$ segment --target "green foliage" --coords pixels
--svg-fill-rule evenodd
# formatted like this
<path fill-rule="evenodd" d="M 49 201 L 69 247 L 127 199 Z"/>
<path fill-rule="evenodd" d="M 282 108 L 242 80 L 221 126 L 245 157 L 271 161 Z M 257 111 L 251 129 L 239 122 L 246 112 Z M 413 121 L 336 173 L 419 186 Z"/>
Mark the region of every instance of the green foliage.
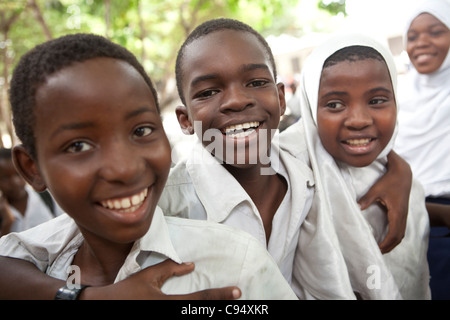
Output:
<path fill-rule="evenodd" d="M 153 0 L 34 0 L 42 17 L 41 21 L 37 20 L 36 10 L 29 4 L 34 1 L 26 0 L 2 0 L 0 4 L 0 27 L 7 16 L 18 15 L 6 33 L 3 29 L 0 37 L 0 56 L 8 55 L 7 59 L 0 59 L 0 70 L 7 64 L 9 75 L 21 55 L 36 45 L 45 41 L 50 37 L 58 37 L 65 34 L 79 32 L 89 32 L 103 35 L 131 50 L 141 61 L 157 85 L 164 106 L 165 100 L 170 101 L 172 93 L 166 91 L 166 82 L 173 76 L 176 53 L 183 40 L 194 27 L 205 20 L 218 17 L 227 17 L 242 20 L 264 34 L 275 25 L 282 26 L 277 28 L 279 33 L 290 27 L 283 23 L 286 12 L 292 12 L 300 0 L 173 0 L 169 1 Z M 6 43 L 7 49 L 1 49 Z M 47 27 L 48 33 L 44 32 Z"/>
<path fill-rule="evenodd" d="M 347 15 L 346 10 L 345 3 L 346 5 L 346 0 L 320 0 L 318 3 L 318 8 L 321 9 L 328 11 L 331 15 L 336 15 L 340 13 L 344 14 L 345 16 Z"/>

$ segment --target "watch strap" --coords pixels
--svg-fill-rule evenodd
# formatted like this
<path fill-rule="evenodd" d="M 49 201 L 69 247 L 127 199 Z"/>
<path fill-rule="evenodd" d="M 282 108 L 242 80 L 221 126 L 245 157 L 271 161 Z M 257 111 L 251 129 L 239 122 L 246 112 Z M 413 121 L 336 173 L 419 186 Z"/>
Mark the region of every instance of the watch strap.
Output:
<path fill-rule="evenodd" d="M 90 286 L 86 285 L 77 285 L 79 286 L 74 285 L 70 287 L 66 286 L 68 285 L 66 284 L 58 290 L 55 296 L 54 300 L 77 300 L 79 295 L 81 294 L 82 290 Z"/>

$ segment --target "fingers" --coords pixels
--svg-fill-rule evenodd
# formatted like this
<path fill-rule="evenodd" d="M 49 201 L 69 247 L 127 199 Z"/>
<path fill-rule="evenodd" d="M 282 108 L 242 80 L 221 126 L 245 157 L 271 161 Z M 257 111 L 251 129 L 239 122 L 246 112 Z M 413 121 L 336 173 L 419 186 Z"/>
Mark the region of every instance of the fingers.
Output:
<path fill-rule="evenodd" d="M 389 224 L 388 233 L 381 243 L 379 245 L 380 251 L 384 254 L 389 252 L 397 246 L 402 240 L 404 236 L 406 227 L 406 220 L 399 221 L 398 219 L 391 220 L 393 219 L 389 219 Z"/>
<path fill-rule="evenodd" d="M 142 270 L 141 272 L 147 274 L 149 280 L 155 284 L 160 289 L 165 282 L 165 281 L 174 276 L 181 276 L 189 273 L 193 271 L 195 267 L 194 263 L 184 263 L 178 264 L 172 260 L 168 259 L 155 265 Z"/>
<path fill-rule="evenodd" d="M 222 288 L 209 289 L 200 291 L 189 294 L 183 295 L 172 295 L 166 297 L 170 299 L 181 300 L 234 300 L 240 298 L 242 293 L 238 287 L 226 287 Z"/>

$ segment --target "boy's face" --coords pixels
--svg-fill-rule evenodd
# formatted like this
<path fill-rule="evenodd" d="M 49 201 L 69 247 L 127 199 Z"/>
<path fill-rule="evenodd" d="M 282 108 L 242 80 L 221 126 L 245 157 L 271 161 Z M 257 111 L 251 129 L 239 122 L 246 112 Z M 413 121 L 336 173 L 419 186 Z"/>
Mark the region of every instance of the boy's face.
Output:
<path fill-rule="evenodd" d="M 360 61 L 352 62 L 344 61 L 323 69 L 320 82 L 317 114 L 318 130 L 320 138 L 324 147 L 335 159 L 356 167 L 366 166 L 373 162 L 388 144 L 394 132 L 396 120 L 396 104 L 393 89 L 388 70 L 384 62 L 373 59 L 367 59 Z"/>
<path fill-rule="evenodd" d="M 150 89 L 140 74 L 130 65 L 124 61 L 107 58 L 96 58 L 80 63 L 76 63 L 50 76 L 45 84 L 40 87 L 36 94 L 36 120 L 34 129 L 37 154 L 37 170 L 43 184 L 47 186 L 64 211 L 73 217 L 85 237 L 105 240 L 116 243 L 131 243 L 147 232 L 156 206 L 166 181 L 170 167 L 170 147 Z"/>
<path fill-rule="evenodd" d="M 11 159 L 0 159 L 0 189 L 5 197 L 9 200 L 17 200 L 22 199 L 26 197 L 25 182 L 23 178 L 19 174 L 15 168 Z"/>
<path fill-rule="evenodd" d="M 182 64 L 183 80 L 182 86 L 187 107 L 181 117 L 177 110 L 178 118 L 182 127 L 185 131 L 194 132 L 194 121 L 201 124 L 201 130 L 195 130 L 205 147 L 212 142 L 206 138 L 205 131 L 214 129 L 220 142 L 214 140 L 215 144 L 220 145 L 224 153 L 222 157 L 215 151 L 216 156 L 230 165 L 247 167 L 253 158 L 258 163 L 260 151 L 266 155 L 270 149 L 271 135 L 278 126 L 280 118 L 285 109 L 284 86 L 275 82 L 270 61 L 263 46 L 254 35 L 244 32 L 226 30 L 215 32 L 196 40 L 187 46 Z M 230 158 L 226 151 L 227 145 L 232 147 L 234 158 Z M 259 146 L 258 155 L 255 155 L 255 146 Z"/>
<path fill-rule="evenodd" d="M 418 72 L 424 74 L 432 73 L 438 70 L 447 56 L 450 45 L 450 31 L 442 22 L 432 15 L 424 12 L 414 19 L 408 30 L 407 37 L 407 45 L 406 50 L 412 63 Z"/>

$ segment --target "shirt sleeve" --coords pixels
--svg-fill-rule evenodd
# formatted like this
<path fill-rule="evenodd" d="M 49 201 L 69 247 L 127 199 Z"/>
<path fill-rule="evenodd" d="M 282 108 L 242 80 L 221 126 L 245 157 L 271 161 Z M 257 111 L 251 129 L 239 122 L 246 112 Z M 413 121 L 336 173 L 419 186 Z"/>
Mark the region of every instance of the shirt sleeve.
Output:
<path fill-rule="evenodd" d="M 5 256 L 25 260 L 32 263 L 44 273 L 48 267 L 64 250 L 76 235 L 81 235 L 72 219 L 68 216 L 64 214 L 63 215 L 23 232 L 14 232 L 0 238 L 0 256 Z"/>

